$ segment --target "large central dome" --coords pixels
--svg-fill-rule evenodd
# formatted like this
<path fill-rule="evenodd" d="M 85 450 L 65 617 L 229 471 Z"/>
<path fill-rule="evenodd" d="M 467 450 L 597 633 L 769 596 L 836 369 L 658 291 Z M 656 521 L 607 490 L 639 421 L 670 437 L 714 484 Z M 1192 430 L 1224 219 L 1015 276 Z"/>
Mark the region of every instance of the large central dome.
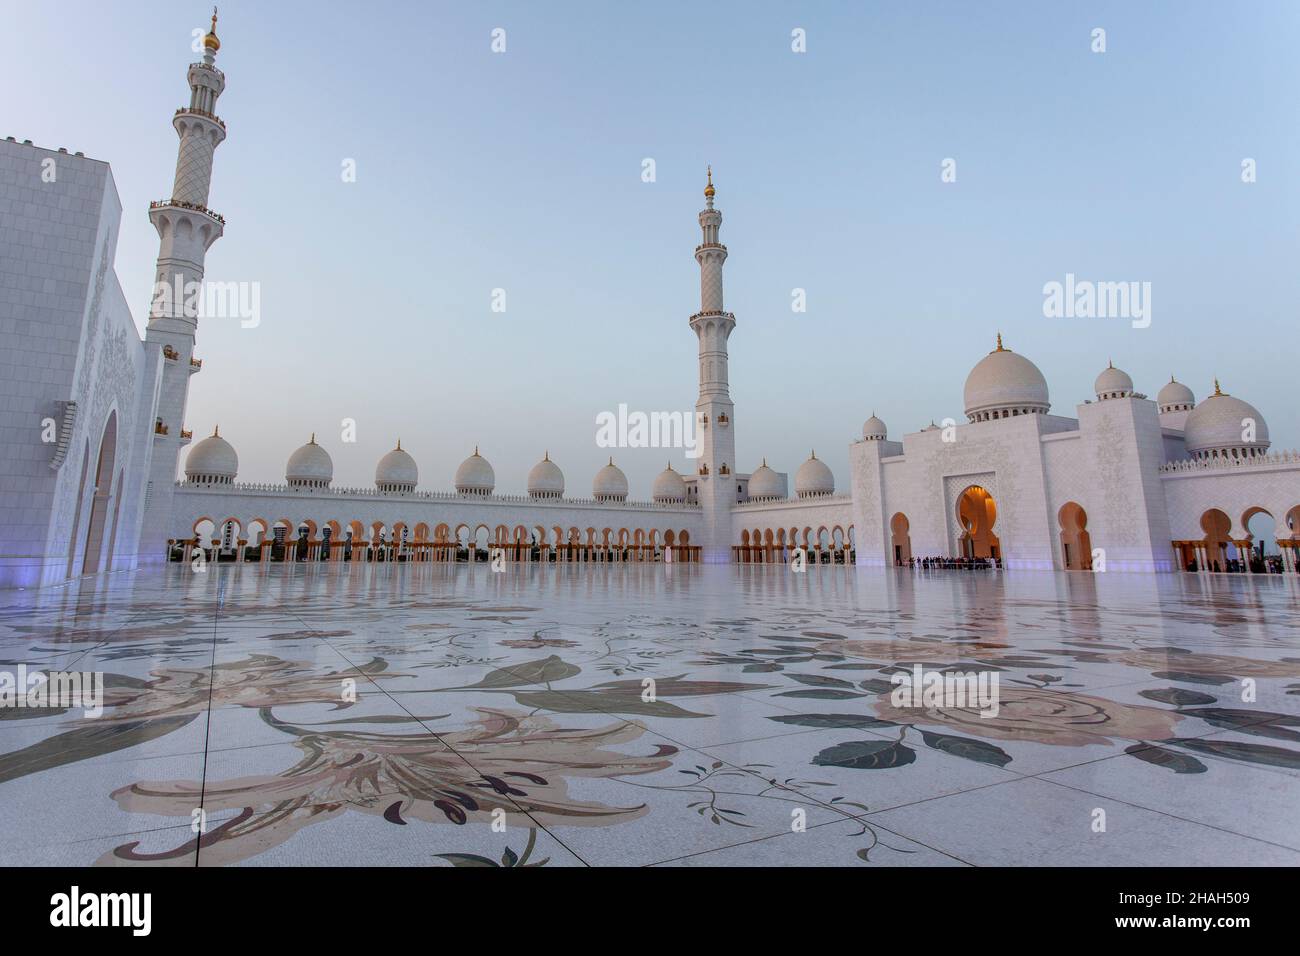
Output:
<path fill-rule="evenodd" d="M 999 334 L 996 348 L 977 364 L 968 375 L 964 390 L 965 410 L 970 422 L 982 421 L 1024 414 L 1044 414 L 1050 409 L 1047 381 L 1034 363 L 1004 347 Z"/>

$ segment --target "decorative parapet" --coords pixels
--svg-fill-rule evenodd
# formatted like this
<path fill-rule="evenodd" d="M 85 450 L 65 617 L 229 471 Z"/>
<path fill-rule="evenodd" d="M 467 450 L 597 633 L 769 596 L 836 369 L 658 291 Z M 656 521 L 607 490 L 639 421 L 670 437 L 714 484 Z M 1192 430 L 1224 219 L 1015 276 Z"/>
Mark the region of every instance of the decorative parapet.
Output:
<path fill-rule="evenodd" d="M 408 493 L 384 492 L 374 488 L 297 488 L 275 483 L 232 483 L 221 488 L 221 494 L 278 495 L 294 498 L 367 498 L 400 501 L 453 501 L 470 503 L 519 504 L 535 507 L 557 509 L 577 507 L 605 510 L 642 510 L 698 512 L 702 509 L 698 503 L 670 503 L 647 501 L 599 501 L 589 498 L 554 498 L 540 499 L 527 495 L 478 495 L 449 492 L 416 491 Z M 174 482 L 178 490 L 210 490 L 210 483 L 185 480 Z"/>
<path fill-rule="evenodd" d="M 191 210 L 202 214 L 224 226 L 225 222 L 224 217 L 202 205 L 173 199 L 154 201 L 150 202 L 150 209 L 167 208 L 177 208 Z"/>
<path fill-rule="evenodd" d="M 1185 459 L 1168 462 L 1158 468 L 1161 474 L 1190 474 L 1263 468 L 1273 466 L 1300 465 L 1300 451 L 1290 450 L 1246 458 L 1223 457 L 1206 459 Z"/>
<path fill-rule="evenodd" d="M 732 511 L 763 511 L 778 510 L 784 508 L 798 508 L 821 507 L 828 505 L 852 504 L 852 496 L 848 494 L 840 495 L 822 495 L 803 498 L 776 498 L 732 504 Z"/>
<path fill-rule="evenodd" d="M 223 130 L 226 129 L 226 124 L 219 117 L 212 113 L 199 109 L 183 107 L 177 110 L 175 115 L 190 114 L 200 116 L 210 120 L 219 125 Z"/>

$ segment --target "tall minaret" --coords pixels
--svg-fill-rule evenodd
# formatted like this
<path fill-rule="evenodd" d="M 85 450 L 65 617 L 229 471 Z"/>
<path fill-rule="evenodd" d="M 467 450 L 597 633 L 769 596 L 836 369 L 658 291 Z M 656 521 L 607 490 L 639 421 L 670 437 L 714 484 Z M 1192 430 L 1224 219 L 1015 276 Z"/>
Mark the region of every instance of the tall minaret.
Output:
<path fill-rule="evenodd" d="M 141 550 L 144 560 L 161 560 L 164 541 L 177 532 L 170 526 L 172 489 L 181 447 L 189 441 L 182 436 L 190 375 L 201 367 L 193 355 L 198 316 L 193 293 L 203 280 L 206 252 L 224 232 L 224 218 L 207 208 L 214 152 L 226 136 L 225 123 L 215 114 L 216 103 L 225 86 L 225 75 L 213 65 L 221 44 L 216 33 L 217 14 L 214 7 L 211 30 L 203 37 L 203 60 L 189 65 L 187 77 L 191 92 L 189 105 L 178 110 L 172 121 L 180 139 L 172 197 L 150 204 L 149 216 L 161 239 L 155 274 L 155 291 L 145 338 L 149 356 L 163 355 L 155 421 L 147 423 L 153 440 L 149 495 Z"/>
<path fill-rule="evenodd" d="M 722 273 L 728 249 L 718 241 L 722 214 L 714 208 L 715 193 L 710 168 L 705 190 L 706 208 L 698 214 L 703 237 L 694 254 L 701 269 L 701 310 L 689 320 L 699 340 L 699 394 L 696 407 L 701 453 L 696 462 L 698 495 L 703 511 L 705 539 L 702 543 L 703 560 L 710 562 L 730 562 L 732 544 L 731 509 L 736 500 L 734 422 L 734 407 L 729 393 L 727 340 L 735 326 L 735 316 L 724 310 Z"/>

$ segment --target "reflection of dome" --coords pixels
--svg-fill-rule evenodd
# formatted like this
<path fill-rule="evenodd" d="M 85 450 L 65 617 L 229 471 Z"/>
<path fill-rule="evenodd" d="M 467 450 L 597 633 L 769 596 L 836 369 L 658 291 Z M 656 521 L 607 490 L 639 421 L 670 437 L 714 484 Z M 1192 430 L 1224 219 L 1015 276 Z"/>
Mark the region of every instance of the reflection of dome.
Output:
<path fill-rule="evenodd" d="M 1215 392 L 1194 408 L 1186 417 L 1184 432 L 1187 451 L 1197 458 L 1247 458 L 1265 454 L 1270 444 L 1267 425 L 1257 409 L 1248 403 L 1222 392 L 1216 379 Z M 1254 432 L 1254 441 L 1247 441 L 1251 427 Z"/>
<path fill-rule="evenodd" d="M 332 480 L 333 472 L 332 460 L 328 453 L 315 442 L 314 433 L 310 441 L 296 450 L 290 457 L 286 466 L 286 480 L 291 487 L 308 488 L 327 488 Z"/>
<path fill-rule="evenodd" d="M 608 464 L 598 471 L 593 481 L 593 497 L 598 501 L 625 501 L 628 494 L 628 483 L 625 475 L 618 467 L 614 465 L 611 458 Z"/>
<path fill-rule="evenodd" d="M 476 446 L 474 454 L 463 461 L 456 471 L 454 481 L 457 492 L 464 494 L 483 495 L 490 495 L 494 489 L 495 481 L 494 470 L 488 461 L 480 455 Z"/>
<path fill-rule="evenodd" d="M 376 487 L 382 492 L 397 493 L 408 493 L 414 491 L 418 481 L 418 468 L 413 458 L 401 448 L 399 440 L 395 449 L 383 456 L 376 467 L 375 478 Z"/>
<path fill-rule="evenodd" d="M 863 424 L 863 439 L 868 441 L 879 440 L 883 440 L 887 438 L 887 428 L 884 422 L 874 414 Z"/>
<path fill-rule="evenodd" d="M 814 497 L 834 494 L 834 479 L 829 467 L 815 457 L 814 451 L 808 460 L 801 465 L 796 473 L 795 484 L 796 495 L 800 498 Z"/>
<path fill-rule="evenodd" d="M 188 481 L 217 484 L 231 484 L 237 475 L 238 459 L 235 450 L 227 441 L 219 436 L 218 430 L 214 429 L 213 435 L 202 440 L 192 447 L 186 459 L 185 472 Z"/>
<path fill-rule="evenodd" d="M 529 495 L 535 498 L 562 498 L 564 491 L 564 478 L 562 472 L 555 463 L 550 460 L 548 451 L 543 460 L 539 462 L 530 470 L 527 480 L 527 490 Z"/>
<path fill-rule="evenodd" d="M 655 502 L 668 503 L 680 503 L 685 501 L 687 491 L 686 484 L 682 476 L 673 469 L 670 463 L 655 479 L 652 488 L 652 497 Z"/>
<path fill-rule="evenodd" d="M 964 391 L 966 413 L 971 422 L 1010 417 L 1014 415 L 1046 413 L 1050 408 L 1047 383 L 1040 370 L 1029 360 L 1003 347 L 999 333 L 996 349 L 979 362 L 968 375 Z"/>
<path fill-rule="evenodd" d="M 750 500 L 766 500 L 783 499 L 786 495 L 784 484 L 778 474 L 766 464 L 765 458 L 761 465 L 751 475 L 748 486 L 748 493 Z"/>
<path fill-rule="evenodd" d="M 1133 394 L 1133 382 L 1130 376 L 1123 371 L 1114 367 L 1112 362 L 1095 380 L 1094 390 L 1099 400 L 1129 397 Z"/>
<path fill-rule="evenodd" d="M 1183 411 L 1191 411 L 1195 405 L 1195 398 L 1191 389 L 1185 385 L 1177 382 L 1171 375 L 1170 382 L 1161 388 L 1157 396 L 1157 402 L 1160 413 Z"/>

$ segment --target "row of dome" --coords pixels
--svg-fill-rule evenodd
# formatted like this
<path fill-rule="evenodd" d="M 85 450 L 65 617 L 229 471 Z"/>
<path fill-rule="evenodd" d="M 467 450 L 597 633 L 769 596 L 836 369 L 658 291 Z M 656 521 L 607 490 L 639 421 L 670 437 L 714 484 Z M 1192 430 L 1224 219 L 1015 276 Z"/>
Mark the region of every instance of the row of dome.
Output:
<path fill-rule="evenodd" d="M 238 457 L 233 446 L 214 429 L 214 434 L 195 444 L 185 461 L 186 480 L 209 484 L 232 484 L 238 472 Z M 333 462 L 327 451 L 316 442 L 314 433 L 308 443 L 295 450 L 288 460 L 284 478 L 292 488 L 328 488 L 333 478 Z M 412 456 L 402 448 L 399 440 L 396 447 L 381 458 L 375 470 L 375 486 L 380 492 L 398 494 L 414 492 L 418 483 L 418 467 Z M 495 487 L 495 472 L 489 461 L 476 450 L 458 466 L 453 483 L 459 494 L 483 496 L 491 495 Z M 558 499 L 564 496 L 565 480 L 562 471 L 547 455 L 530 470 L 527 481 L 527 493 L 535 499 Z M 829 468 L 813 454 L 796 472 L 796 493 L 800 498 L 827 496 L 834 493 L 834 478 Z M 611 460 L 595 474 L 592 496 L 598 502 L 626 502 L 630 490 L 625 473 Z M 652 499 L 659 504 L 685 503 L 688 494 L 685 478 L 669 465 L 653 480 Z M 785 485 L 780 475 L 764 463 L 750 477 L 748 488 L 750 500 L 775 500 L 785 498 Z"/>
<path fill-rule="evenodd" d="M 1257 409 L 1249 403 L 1222 392 L 1216 379 L 1214 393 L 1198 405 L 1192 390 L 1172 377 L 1156 396 L 1162 426 L 1183 430 L 1186 449 L 1195 459 L 1220 456 L 1253 457 L 1265 454 L 1270 444 L 1267 425 Z M 1051 409 L 1046 378 L 1032 361 L 1004 347 L 999 333 L 996 348 L 972 368 L 964 387 L 965 414 L 972 423 L 1030 414 L 1045 414 Z M 1132 378 L 1112 363 L 1099 374 L 1093 386 L 1099 402 L 1137 396 Z M 864 441 L 887 440 L 886 424 L 874 415 L 863 426 Z M 1247 422 L 1253 424 L 1253 441 L 1247 441 L 1244 436 Z"/>

